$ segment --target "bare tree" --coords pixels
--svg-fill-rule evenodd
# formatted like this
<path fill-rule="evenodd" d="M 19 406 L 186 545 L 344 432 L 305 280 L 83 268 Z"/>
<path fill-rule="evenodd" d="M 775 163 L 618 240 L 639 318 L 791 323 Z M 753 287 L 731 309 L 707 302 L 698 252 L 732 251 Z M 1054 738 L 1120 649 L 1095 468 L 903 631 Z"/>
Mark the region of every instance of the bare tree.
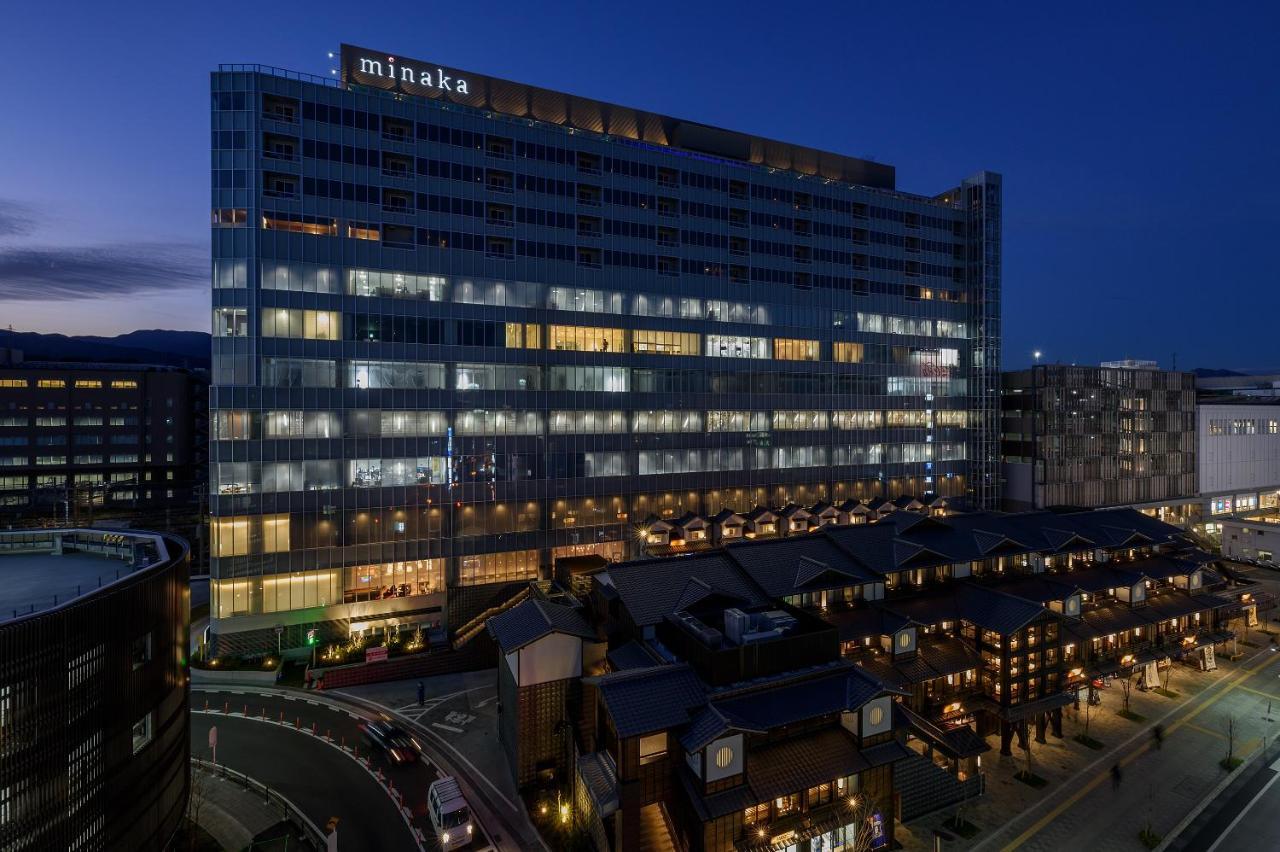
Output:
<path fill-rule="evenodd" d="M 1229 716 L 1227 722 L 1227 730 L 1228 750 L 1225 762 L 1229 770 L 1234 758 L 1234 739 L 1235 729 L 1234 716 Z"/>
<path fill-rule="evenodd" d="M 1130 697 L 1133 673 L 1133 669 L 1130 669 L 1129 673 L 1124 676 L 1123 683 L 1123 710 L 1124 714 L 1130 714 Z"/>
<path fill-rule="evenodd" d="M 1024 720 L 1023 725 L 1023 735 L 1020 742 L 1021 746 L 1025 752 L 1027 765 L 1025 770 L 1026 780 L 1031 781 L 1035 776 L 1033 769 L 1033 761 L 1031 743 L 1032 735 L 1031 737 L 1030 723 Z"/>
<path fill-rule="evenodd" d="M 186 814 L 189 849 L 194 851 L 198 845 L 200 812 L 208 798 L 210 780 L 206 771 L 197 766 L 192 765 L 190 772 L 189 794 Z"/>

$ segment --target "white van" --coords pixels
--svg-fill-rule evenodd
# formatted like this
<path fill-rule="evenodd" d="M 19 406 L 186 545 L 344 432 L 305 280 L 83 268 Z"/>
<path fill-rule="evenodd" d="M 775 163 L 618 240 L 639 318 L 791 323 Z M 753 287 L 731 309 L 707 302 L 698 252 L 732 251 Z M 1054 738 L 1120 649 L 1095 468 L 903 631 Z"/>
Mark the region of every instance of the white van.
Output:
<path fill-rule="evenodd" d="M 456 780 L 448 775 L 430 784 L 428 796 L 428 813 L 442 850 L 445 852 L 465 846 L 472 840 L 474 829 L 469 807 Z"/>

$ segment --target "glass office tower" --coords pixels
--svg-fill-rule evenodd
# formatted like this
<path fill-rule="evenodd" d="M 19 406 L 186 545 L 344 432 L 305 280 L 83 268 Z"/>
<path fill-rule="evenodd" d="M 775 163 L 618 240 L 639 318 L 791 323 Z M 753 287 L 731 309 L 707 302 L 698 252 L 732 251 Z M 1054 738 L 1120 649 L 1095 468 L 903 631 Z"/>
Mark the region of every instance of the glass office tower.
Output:
<path fill-rule="evenodd" d="M 896 191 L 893 167 L 348 47 L 340 81 L 256 66 L 224 66 L 212 75 L 212 211 L 214 370 L 211 406 L 213 633 L 220 650 L 263 650 L 344 639 L 353 631 L 431 627 L 452 633 L 567 557 L 612 560 L 638 556 L 652 519 L 908 495 L 962 497 L 981 507 L 998 503 L 1000 178 L 985 171 L 932 198 Z"/>

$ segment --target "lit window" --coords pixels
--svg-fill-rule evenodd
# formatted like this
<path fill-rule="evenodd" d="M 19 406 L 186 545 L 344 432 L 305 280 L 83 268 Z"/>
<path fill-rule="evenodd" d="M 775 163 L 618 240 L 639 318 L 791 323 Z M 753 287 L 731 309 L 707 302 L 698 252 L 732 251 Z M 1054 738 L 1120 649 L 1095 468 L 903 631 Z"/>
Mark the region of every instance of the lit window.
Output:
<path fill-rule="evenodd" d="M 654 762 L 665 757 L 667 750 L 667 735 L 665 731 L 641 737 L 639 746 L 640 762 L 643 765 Z"/>
<path fill-rule="evenodd" d="M 776 360 L 809 361 L 819 361 L 819 342 L 815 340 L 776 338 L 774 342 L 774 356 Z"/>
<path fill-rule="evenodd" d="M 863 362 L 864 350 L 863 344 L 859 343 L 845 342 L 837 342 L 833 344 L 833 361 L 840 363 L 859 363 Z"/>
<path fill-rule="evenodd" d="M 0 378 L 0 388 L 28 388 L 28 380 L 24 379 Z"/>
<path fill-rule="evenodd" d="M 66 384 L 65 380 L 59 379 L 40 379 L 37 383 L 38 388 L 43 388 L 56 389 L 65 388 Z"/>
<path fill-rule="evenodd" d="M 111 388 L 116 389 L 135 389 L 138 387 L 138 383 L 134 380 L 112 380 L 110 384 Z"/>
<path fill-rule="evenodd" d="M 74 388 L 85 389 L 93 389 L 100 388 L 104 385 L 101 380 L 91 379 L 77 379 L 74 383 Z"/>

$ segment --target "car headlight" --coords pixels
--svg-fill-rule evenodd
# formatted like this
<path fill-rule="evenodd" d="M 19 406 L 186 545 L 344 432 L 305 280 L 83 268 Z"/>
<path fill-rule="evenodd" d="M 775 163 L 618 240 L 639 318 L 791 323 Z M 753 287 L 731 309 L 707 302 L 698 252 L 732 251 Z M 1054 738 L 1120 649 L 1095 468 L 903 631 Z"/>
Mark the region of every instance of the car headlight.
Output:
<path fill-rule="evenodd" d="M 467 832 L 469 836 L 473 834 L 473 824 L 469 823 L 468 823 L 466 829 L 467 827 Z"/>
<path fill-rule="evenodd" d="M 450 835 L 447 831 L 442 834 L 441 839 L 442 843 L 447 844 L 450 840 Z"/>

